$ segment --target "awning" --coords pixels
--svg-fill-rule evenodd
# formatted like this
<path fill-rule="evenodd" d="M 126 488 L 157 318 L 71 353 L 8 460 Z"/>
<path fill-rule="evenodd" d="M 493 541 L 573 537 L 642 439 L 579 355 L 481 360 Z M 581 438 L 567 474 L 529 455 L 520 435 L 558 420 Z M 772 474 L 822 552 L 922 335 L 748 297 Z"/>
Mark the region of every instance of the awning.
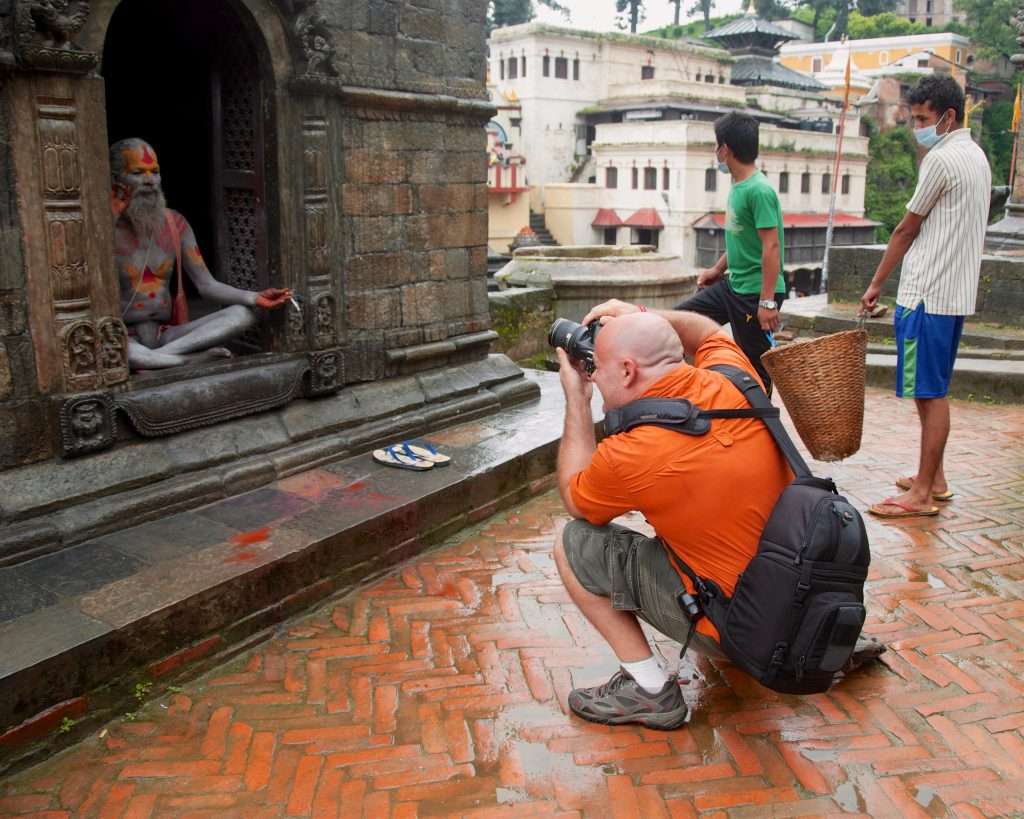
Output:
<path fill-rule="evenodd" d="M 614 209 L 602 208 L 598 211 L 591 225 L 596 228 L 615 228 L 621 226 L 623 222 Z"/>
<path fill-rule="evenodd" d="M 827 228 L 828 220 L 828 213 L 784 213 L 783 218 L 783 228 Z M 835 212 L 832 225 L 837 228 L 865 228 L 879 226 L 879 222 L 842 212 Z M 725 224 L 725 214 L 718 212 L 705 214 L 693 223 L 693 227 L 697 229 L 723 229 Z"/>
<path fill-rule="evenodd" d="M 624 225 L 635 228 L 644 229 L 663 229 L 664 225 L 655 208 L 644 208 L 638 210 L 625 220 Z"/>

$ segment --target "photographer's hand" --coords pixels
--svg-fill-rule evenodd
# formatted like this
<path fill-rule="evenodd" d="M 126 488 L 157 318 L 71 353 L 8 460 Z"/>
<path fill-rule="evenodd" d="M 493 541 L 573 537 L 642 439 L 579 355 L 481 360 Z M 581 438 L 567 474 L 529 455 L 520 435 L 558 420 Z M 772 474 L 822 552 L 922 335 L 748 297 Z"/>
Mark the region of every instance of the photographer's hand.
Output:
<path fill-rule="evenodd" d="M 617 299 L 612 299 L 592 308 L 583 319 L 582 324 L 587 325 L 594 321 L 605 317 L 612 318 L 642 311 L 638 305 L 631 304 Z"/>
<path fill-rule="evenodd" d="M 556 352 L 559 362 L 559 374 L 562 387 L 568 403 L 576 399 L 580 400 L 589 406 L 593 391 L 593 386 L 588 375 L 580 371 L 562 348 L 556 348 Z"/>

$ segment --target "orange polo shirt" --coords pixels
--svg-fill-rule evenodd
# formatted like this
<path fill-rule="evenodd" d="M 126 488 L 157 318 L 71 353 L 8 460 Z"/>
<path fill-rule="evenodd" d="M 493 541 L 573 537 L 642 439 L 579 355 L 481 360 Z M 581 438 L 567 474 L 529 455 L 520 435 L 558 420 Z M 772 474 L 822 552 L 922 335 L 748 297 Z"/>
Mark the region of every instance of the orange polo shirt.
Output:
<path fill-rule="evenodd" d="M 760 535 L 781 492 L 792 480 L 794 475 L 761 419 L 738 419 L 714 419 L 708 435 L 692 436 L 653 426 L 643 426 L 601 440 L 589 466 L 574 477 L 571 483 L 572 502 L 591 524 L 604 525 L 625 512 L 639 511 L 673 550 L 697 575 L 712 579 L 730 596 L 740 575 L 756 552 Z M 731 364 L 756 376 L 756 372 L 738 346 L 724 333 L 716 333 L 696 351 L 694 366 L 684 363 L 654 384 L 642 396 L 686 398 L 702 409 L 738 409 L 750 407 L 745 398 L 723 374 L 705 369 L 713 364 Z M 705 617 L 700 620 L 696 630 L 717 639 L 718 632 Z"/>

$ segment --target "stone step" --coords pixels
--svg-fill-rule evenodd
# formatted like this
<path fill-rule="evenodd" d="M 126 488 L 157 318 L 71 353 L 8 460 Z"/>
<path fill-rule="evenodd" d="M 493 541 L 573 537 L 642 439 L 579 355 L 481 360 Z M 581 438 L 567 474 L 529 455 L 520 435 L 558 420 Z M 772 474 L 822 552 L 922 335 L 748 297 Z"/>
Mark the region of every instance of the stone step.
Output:
<path fill-rule="evenodd" d="M 377 464 L 368 453 L 327 463 L 243 494 L 100 537 L 0 572 L 0 771 L 50 752 L 62 738 L 60 713 L 98 723 L 131 709 L 134 684 L 192 675 L 263 638 L 265 629 L 329 596 L 345 593 L 495 512 L 551 487 L 563 417 L 563 398 L 556 374 L 527 370 L 525 379 L 540 387 L 540 398 L 444 429 L 435 426 L 424 438 L 452 456 L 452 464 L 420 473 Z M 594 418 L 601 418 L 599 399 L 595 399 Z"/>
<path fill-rule="evenodd" d="M 1024 360 L 997 360 L 981 358 L 957 357 L 948 397 L 997 403 L 1024 403 Z M 867 384 L 892 389 L 895 385 L 897 357 L 894 350 L 888 353 L 869 352 L 867 356 Z"/>
<path fill-rule="evenodd" d="M 825 295 L 787 300 L 782 306 L 781 319 L 785 327 L 791 330 L 810 331 L 816 334 L 826 334 L 857 328 L 860 323 L 856 315 L 856 305 L 828 303 Z M 978 322 L 966 321 L 961 339 L 961 346 L 982 349 L 1024 351 L 1024 328 L 997 327 Z M 875 319 L 867 319 L 863 324 L 871 339 L 890 339 L 894 337 L 892 309 L 885 316 Z"/>

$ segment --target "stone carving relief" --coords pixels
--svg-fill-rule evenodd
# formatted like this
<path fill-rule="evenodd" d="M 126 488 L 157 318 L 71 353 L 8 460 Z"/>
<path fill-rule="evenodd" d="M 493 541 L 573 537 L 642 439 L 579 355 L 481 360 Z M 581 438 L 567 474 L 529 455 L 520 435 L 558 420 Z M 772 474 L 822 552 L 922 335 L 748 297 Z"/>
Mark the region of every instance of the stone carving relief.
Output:
<path fill-rule="evenodd" d="M 110 397 L 101 393 L 93 393 L 72 398 L 65 401 L 61 407 L 60 418 L 62 453 L 65 458 L 100 450 L 112 445 L 115 439 L 114 406 Z"/>
<path fill-rule="evenodd" d="M 315 304 L 315 339 L 318 347 L 326 347 L 335 343 L 337 334 L 336 327 L 336 311 L 334 295 L 324 294 L 317 297 Z"/>
<path fill-rule="evenodd" d="M 74 42 L 74 38 L 85 24 L 90 12 L 90 0 L 16 0 L 15 21 L 17 60 L 26 67 L 75 72 L 86 72 L 98 65 L 98 55 L 81 50 Z"/>
<path fill-rule="evenodd" d="M 11 16 L 12 12 L 13 0 L 0 0 L 0 69 L 14 65 L 14 59 L 12 37 L 12 21 Z"/>
<path fill-rule="evenodd" d="M 63 364 L 65 389 L 69 392 L 95 388 L 99 380 L 99 342 L 95 325 L 87 320 L 80 320 L 66 324 L 61 333 L 61 343 L 63 354 Z"/>
<path fill-rule="evenodd" d="M 121 383 L 127 380 L 129 376 L 128 351 L 128 337 L 125 325 L 119 318 L 104 318 L 98 324 L 100 370 L 103 383 L 109 386 Z"/>
<path fill-rule="evenodd" d="M 343 365 L 341 353 L 337 349 L 309 354 L 310 372 L 308 386 L 306 392 L 307 397 L 311 397 L 332 394 L 338 391 L 344 382 L 343 375 Z"/>
<path fill-rule="evenodd" d="M 319 0 L 280 0 L 285 13 L 292 18 L 292 29 L 300 50 L 306 62 L 305 70 L 297 73 L 307 75 L 326 77 L 336 77 L 338 72 L 335 62 L 335 49 L 332 31 L 317 7 Z"/>
<path fill-rule="evenodd" d="M 306 346 L 305 314 L 302 308 L 303 302 L 297 295 L 295 299 L 299 306 L 299 309 L 292 306 L 288 313 L 287 324 L 287 330 L 288 344 L 291 349 L 302 349 Z"/>

